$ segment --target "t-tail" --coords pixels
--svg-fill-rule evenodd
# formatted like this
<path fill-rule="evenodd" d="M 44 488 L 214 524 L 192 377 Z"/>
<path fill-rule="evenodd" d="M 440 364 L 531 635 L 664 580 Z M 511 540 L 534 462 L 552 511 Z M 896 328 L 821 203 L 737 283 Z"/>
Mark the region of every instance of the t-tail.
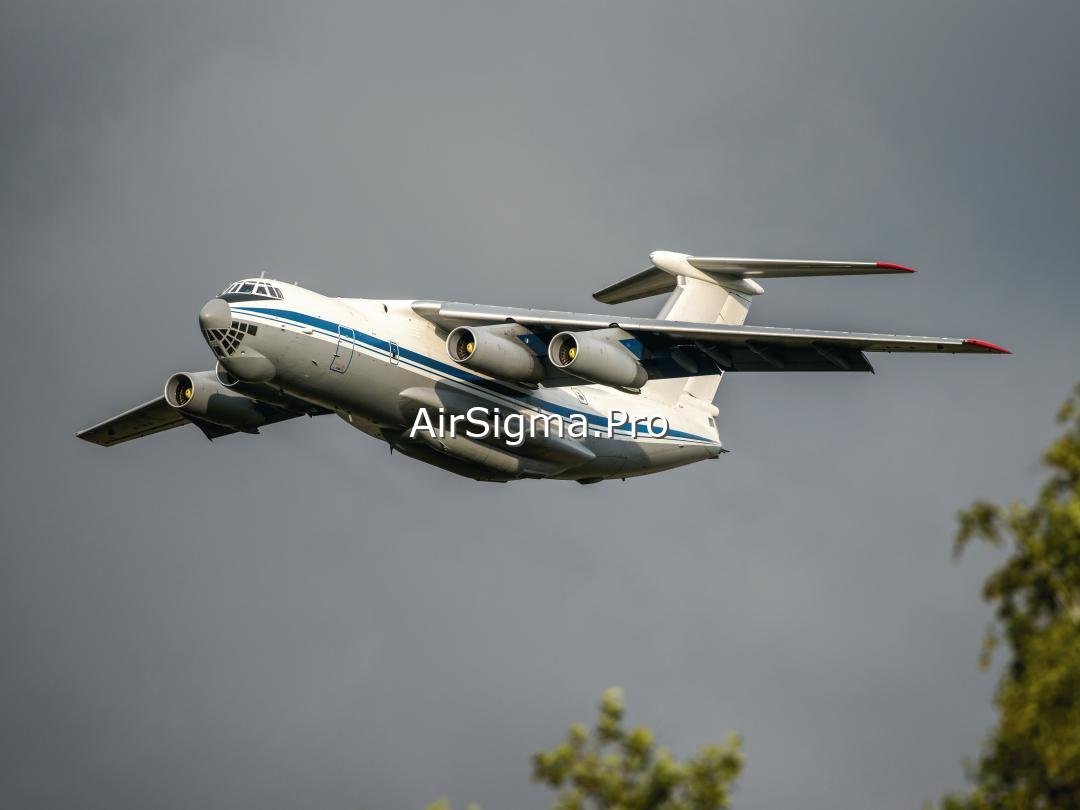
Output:
<path fill-rule="evenodd" d="M 655 251 L 650 256 L 652 267 L 596 292 L 593 297 L 602 303 L 616 304 L 666 293 L 670 295 L 657 316 L 668 321 L 741 325 L 745 322 L 753 297 L 765 292 L 756 279 L 915 273 L 913 269 L 895 264 L 880 262 L 847 262 L 714 257 L 700 257 L 668 251 Z M 721 372 L 715 375 L 653 380 L 645 384 L 641 393 L 650 398 L 667 403 L 694 407 L 715 415 L 717 410 L 712 402 L 722 377 Z"/>

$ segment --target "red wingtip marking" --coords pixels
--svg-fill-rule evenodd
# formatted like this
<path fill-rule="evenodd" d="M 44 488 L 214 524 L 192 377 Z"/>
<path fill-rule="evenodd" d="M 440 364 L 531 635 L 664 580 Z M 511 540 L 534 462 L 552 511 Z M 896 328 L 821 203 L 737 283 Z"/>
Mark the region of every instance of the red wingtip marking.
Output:
<path fill-rule="evenodd" d="M 892 270 L 898 272 L 914 273 L 917 272 L 915 269 L 904 266 L 898 264 L 882 262 L 877 262 L 876 266 L 883 269 Z"/>
<path fill-rule="evenodd" d="M 964 339 L 965 344 L 977 346 L 988 350 L 993 353 L 1011 354 L 1011 351 L 1007 349 L 985 341 L 974 339 Z"/>

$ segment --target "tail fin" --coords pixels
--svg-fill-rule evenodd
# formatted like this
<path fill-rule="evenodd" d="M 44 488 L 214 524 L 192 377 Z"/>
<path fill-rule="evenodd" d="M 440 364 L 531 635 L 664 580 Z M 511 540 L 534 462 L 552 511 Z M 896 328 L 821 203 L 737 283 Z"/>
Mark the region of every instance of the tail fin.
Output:
<path fill-rule="evenodd" d="M 750 308 L 751 298 L 744 293 L 692 278 L 679 276 L 676 285 L 657 317 L 666 320 L 740 325 L 744 323 Z M 706 375 L 649 381 L 643 388 L 643 394 L 651 398 L 670 403 L 676 403 L 688 396 L 693 398 L 695 405 L 705 405 L 707 410 L 713 410 L 712 402 L 722 378 L 722 372 L 714 375 Z"/>
<path fill-rule="evenodd" d="M 649 255 L 654 266 L 597 292 L 593 297 L 602 303 L 616 304 L 664 293 L 671 293 L 657 317 L 667 320 L 740 325 L 744 323 L 753 297 L 765 292 L 755 278 L 802 277 L 902 273 L 913 273 L 909 267 L 881 262 L 839 262 L 699 257 L 666 251 L 657 251 Z M 649 381 L 642 390 L 645 395 L 663 402 L 691 405 L 715 414 L 712 400 L 723 375 L 712 375 Z"/>

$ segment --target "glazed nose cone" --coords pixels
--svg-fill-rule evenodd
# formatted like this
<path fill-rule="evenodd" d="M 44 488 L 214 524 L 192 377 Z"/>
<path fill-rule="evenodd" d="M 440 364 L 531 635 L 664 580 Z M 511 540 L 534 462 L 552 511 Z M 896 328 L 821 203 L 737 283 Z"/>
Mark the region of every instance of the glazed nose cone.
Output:
<path fill-rule="evenodd" d="M 198 315 L 200 326 L 203 330 L 218 329 L 226 329 L 230 327 L 232 319 L 230 306 L 226 301 L 220 298 L 214 298 L 205 304 Z"/>

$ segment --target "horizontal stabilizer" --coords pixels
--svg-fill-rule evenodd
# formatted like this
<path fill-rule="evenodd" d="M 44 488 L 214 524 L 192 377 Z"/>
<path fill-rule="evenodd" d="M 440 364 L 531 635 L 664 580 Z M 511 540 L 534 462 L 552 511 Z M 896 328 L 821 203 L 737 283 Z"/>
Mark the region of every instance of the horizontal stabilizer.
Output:
<path fill-rule="evenodd" d="M 670 292 L 675 288 L 677 278 L 681 276 L 733 288 L 749 295 L 760 294 L 763 290 L 755 283 L 755 279 L 863 275 L 910 274 L 916 271 L 901 265 L 883 262 L 857 262 L 719 257 L 699 257 L 667 251 L 656 251 L 649 255 L 654 265 L 595 293 L 593 297 L 602 303 L 617 304 Z"/>
<path fill-rule="evenodd" d="M 639 299 L 672 292 L 675 288 L 677 283 L 676 277 L 656 267 L 651 267 L 632 276 L 603 289 L 593 294 L 594 299 L 606 304 L 617 304 Z"/>
<path fill-rule="evenodd" d="M 736 258 L 688 257 L 686 261 L 689 265 L 714 277 L 757 278 L 807 277 L 915 273 L 914 269 L 891 263 L 877 262 L 849 262 Z"/>

